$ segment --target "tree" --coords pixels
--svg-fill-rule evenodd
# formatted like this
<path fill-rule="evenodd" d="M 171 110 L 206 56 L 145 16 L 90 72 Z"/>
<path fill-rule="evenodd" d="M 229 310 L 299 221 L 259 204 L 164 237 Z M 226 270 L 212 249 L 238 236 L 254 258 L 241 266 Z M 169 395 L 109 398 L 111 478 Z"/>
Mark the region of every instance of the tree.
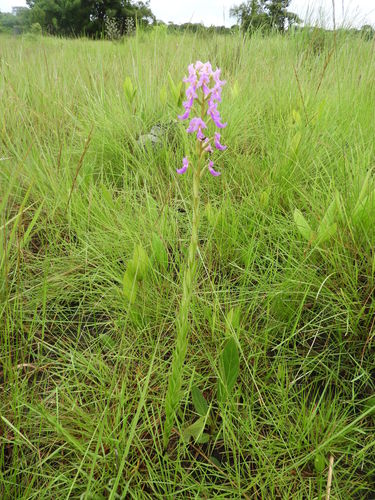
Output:
<path fill-rule="evenodd" d="M 131 0 L 27 0 L 30 10 L 30 17 L 33 23 L 39 23 L 43 29 L 53 34 L 58 34 L 66 36 L 91 35 L 89 36 L 100 37 L 104 32 L 105 19 L 110 18 L 114 19 L 122 31 L 125 29 L 126 19 L 131 18 L 142 24 L 148 24 L 155 19 L 153 14 L 149 6 L 149 1 L 143 2 L 139 1 L 135 2 Z"/>
<path fill-rule="evenodd" d="M 291 0 L 248 0 L 237 6 L 233 7 L 230 11 L 230 15 L 236 18 L 242 29 L 246 31 L 254 31 L 260 29 L 266 30 L 275 29 L 281 32 L 285 31 L 286 28 L 301 21 L 297 15 L 288 11 Z"/>
<path fill-rule="evenodd" d="M 28 13 L 29 9 L 25 8 L 19 8 L 16 15 L 9 13 L 0 13 L 0 33 L 3 32 L 18 34 L 22 33 L 24 31 L 24 27 L 28 25 Z"/>
<path fill-rule="evenodd" d="M 269 18 L 265 10 L 265 0 L 251 0 L 234 7 L 230 11 L 230 15 L 236 18 L 241 27 L 245 31 L 253 31 L 264 28 L 269 27 Z"/>
<path fill-rule="evenodd" d="M 375 33 L 375 32 L 374 28 L 370 25 L 363 25 L 360 30 L 360 33 L 363 39 L 367 40 L 365 41 L 370 41 L 374 39 Z"/>
<path fill-rule="evenodd" d="M 271 22 L 271 26 L 279 31 L 283 32 L 285 30 L 286 26 L 290 26 L 301 21 L 297 15 L 287 10 L 292 0 L 272 0 L 267 7 Z"/>

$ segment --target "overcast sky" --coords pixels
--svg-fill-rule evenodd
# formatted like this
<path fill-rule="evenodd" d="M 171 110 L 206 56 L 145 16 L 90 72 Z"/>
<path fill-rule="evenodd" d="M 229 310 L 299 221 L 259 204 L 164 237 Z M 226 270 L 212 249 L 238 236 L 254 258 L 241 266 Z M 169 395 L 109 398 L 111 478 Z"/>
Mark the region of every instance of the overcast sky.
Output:
<path fill-rule="evenodd" d="M 239 4 L 244 0 L 150 0 L 151 8 L 157 18 L 166 22 L 172 21 L 176 23 L 190 22 L 202 22 L 206 25 L 225 25 L 229 26 L 235 23 L 235 20 L 229 18 L 229 9 L 234 5 Z M 375 25 L 375 0 L 335 0 L 336 8 L 336 15 L 337 25 L 343 22 L 348 25 L 360 26 L 367 23 Z M 313 20 L 324 18 L 327 25 L 332 17 L 332 0 L 292 0 L 290 10 L 298 13 L 301 18 Z M 0 11 L 10 11 L 12 6 L 19 6 L 26 5 L 26 0 L 0 0 Z"/>

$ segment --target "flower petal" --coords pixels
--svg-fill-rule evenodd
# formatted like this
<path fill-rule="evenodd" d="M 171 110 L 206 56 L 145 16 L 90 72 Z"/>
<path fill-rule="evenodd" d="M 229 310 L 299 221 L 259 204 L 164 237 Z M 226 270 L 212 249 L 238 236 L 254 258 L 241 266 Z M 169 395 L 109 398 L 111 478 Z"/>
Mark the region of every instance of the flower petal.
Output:
<path fill-rule="evenodd" d="M 184 157 L 183 160 L 183 165 L 180 169 L 176 169 L 176 172 L 181 175 L 182 174 L 183 174 L 187 171 L 189 164 L 188 158 L 186 157 Z"/>
<path fill-rule="evenodd" d="M 178 115 L 178 119 L 180 120 L 184 120 L 188 118 L 190 113 L 190 109 L 186 109 L 185 113 L 181 115 Z"/>
<path fill-rule="evenodd" d="M 208 169 L 211 174 L 212 175 L 216 177 L 221 175 L 221 173 L 217 171 L 214 170 L 213 165 L 214 165 L 213 161 L 210 160 L 209 162 Z"/>
<path fill-rule="evenodd" d="M 226 147 L 228 146 L 220 144 L 220 138 L 221 136 L 219 132 L 216 132 L 215 135 L 215 146 L 218 150 L 222 151 L 228 148 Z"/>
<path fill-rule="evenodd" d="M 202 133 L 201 129 L 198 129 L 197 134 L 197 139 L 201 141 L 205 139 L 205 135 Z"/>

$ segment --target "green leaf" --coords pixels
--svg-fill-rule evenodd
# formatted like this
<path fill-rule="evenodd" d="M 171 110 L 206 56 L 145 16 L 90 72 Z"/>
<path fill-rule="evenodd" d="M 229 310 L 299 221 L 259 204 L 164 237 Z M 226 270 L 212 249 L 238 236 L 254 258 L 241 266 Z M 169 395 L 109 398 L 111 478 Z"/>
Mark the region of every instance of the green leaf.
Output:
<path fill-rule="evenodd" d="M 44 203 L 43 201 L 36 211 L 31 221 L 28 225 L 27 229 L 24 235 L 20 246 L 21 248 L 25 246 L 28 242 L 28 240 L 35 225 L 38 219 Z"/>
<path fill-rule="evenodd" d="M 210 460 L 216 467 L 221 468 L 222 468 L 222 464 L 220 462 L 216 457 L 212 456 L 209 457 Z"/>
<path fill-rule="evenodd" d="M 115 208 L 115 206 L 111 192 L 110 192 L 104 184 L 101 184 L 102 194 L 103 198 L 106 202 L 109 207 L 114 208 Z"/>
<path fill-rule="evenodd" d="M 239 85 L 237 79 L 233 84 L 231 88 L 231 93 L 233 98 L 239 97 L 238 96 L 240 92 L 239 89 Z"/>
<path fill-rule="evenodd" d="M 169 86 L 175 102 L 175 104 L 179 106 L 181 104 L 184 93 L 182 85 L 182 81 L 179 81 L 176 85 L 173 80 L 169 72 L 168 74 Z"/>
<path fill-rule="evenodd" d="M 123 282 L 123 292 L 126 298 L 129 302 L 132 305 L 135 301 L 138 287 L 134 274 L 127 269 L 127 270 L 124 275 Z"/>
<path fill-rule="evenodd" d="M 136 277 L 137 280 L 140 281 L 144 279 L 146 275 L 149 268 L 150 264 L 148 256 L 146 252 L 141 245 L 137 245 L 134 250 L 132 259 L 128 264 L 128 269 L 131 274 Z"/>
<path fill-rule="evenodd" d="M 368 401 L 367 399 L 364 405 L 365 407 L 365 411 L 367 411 L 371 410 L 370 414 L 375 414 L 375 396 L 373 396 L 368 399 Z"/>
<path fill-rule="evenodd" d="M 303 125 L 302 124 L 301 116 L 299 112 L 294 109 L 292 111 L 292 115 L 295 123 L 299 126 Z"/>
<path fill-rule="evenodd" d="M 238 376 L 239 374 L 239 355 L 237 345 L 234 339 L 232 337 L 226 344 L 222 353 L 220 361 L 221 374 L 222 382 L 228 394 L 232 392 Z"/>
<path fill-rule="evenodd" d="M 336 212 L 336 198 L 335 198 L 328 207 L 322 220 L 320 223 L 317 233 L 319 238 L 319 233 L 322 232 L 326 231 L 327 227 L 331 226 L 334 222 L 334 220 Z"/>
<path fill-rule="evenodd" d="M 291 139 L 289 145 L 289 150 L 292 154 L 296 154 L 298 150 L 302 137 L 301 132 L 297 131 L 295 134 Z"/>
<path fill-rule="evenodd" d="M 365 195 L 361 195 L 355 206 L 355 207 L 353 211 L 353 218 L 355 219 L 363 214 L 365 210 L 367 205 L 371 199 L 374 200 L 375 198 L 375 189 L 373 192 L 368 195 L 364 196 Z"/>
<path fill-rule="evenodd" d="M 333 237 L 336 234 L 337 230 L 337 224 L 335 223 L 330 226 L 326 227 L 324 231 L 319 232 L 317 239 L 317 244 L 321 244 L 327 241 Z"/>
<path fill-rule="evenodd" d="M 223 402 L 227 399 L 227 393 L 225 388 L 223 384 L 220 379 L 219 379 L 217 383 L 217 395 L 218 401 Z"/>
<path fill-rule="evenodd" d="M 192 395 L 192 401 L 195 409 L 198 414 L 202 416 L 206 416 L 208 412 L 209 408 L 207 402 L 202 393 L 196 386 L 193 386 L 191 391 Z"/>
<path fill-rule="evenodd" d="M 168 71 L 168 80 L 170 89 L 173 94 L 175 93 L 175 85 L 172 77 L 170 73 Z"/>
<path fill-rule="evenodd" d="M 168 254 L 162 241 L 159 236 L 155 233 L 154 232 L 152 239 L 152 253 L 154 261 L 163 269 L 165 270 L 167 268 L 168 264 Z"/>
<path fill-rule="evenodd" d="M 293 217 L 299 231 L 302 236 L 308 241 L 312 241 L 314 237 L 314 234 L 308 223 L 300 211 L 296 208 L 294 211 Z"/>
<path fill-rule="evenodd" d="M 129 104 L 133 104 L 132 103 L 135 97 L 137 90 L 138 89 L 134 88 L 131 80 L 129 76 L 128 75 L 125 79 L 123 86 L 125 96 Z"/>
<path fill-rule="evenodd" d="M 266 208 L 269 204 L 270 196 L 272 188 L 270 187 L 268 187 L 268 188 L 261 192 L 259 201 L 262 208 Z"/>
<path fill-rule="evenodd" d="M 206 444 L 210 439 L 210 435 L 208 433 L 204 433 L 204 431 L 196 440 L 197 443 L 202 444 Z"/>
<path fill-rule="evenodd" d="M 317 454 L 315 457 L 314 462 L 314 466 L 317 473 L 320 474 L 323 472 L 326 466 L 325 459 L 323 455 L 321 454 Z"/>
<path fill-rule="evenodd" d="M 203 433 L 205 426 L 205 419 L 204 417 L 200 417 L 197 421 L 182 430 L 182 437 L 185 443 L 188 443 L 192 437 L 197 442 Z"/>
<path fill-rule="evenodd" d="M 235 308 L 231 308 L 226 317 L 226 329 L 229 334 L 232 330 L 236 330 L 238 329 L 240 325 L 241 315 L 241 310 L 237 307 Z"/>
<path fill-rule="evenodd" d="M 372 172 L 370 169 L 367 173 L 363 182 L 361 190 L 357 200 L 357 205 L 361 205 L 365 198 L 366 198 L 370 188 L 370 178 L 372 174 Z"/>
<path fill-rule="evenodd" d="M 115 341 L 107 334 L 103 333 L 99 335 L 99 341 L 101 346 L 107 349 L 113 349 L 115 346 Z"/>

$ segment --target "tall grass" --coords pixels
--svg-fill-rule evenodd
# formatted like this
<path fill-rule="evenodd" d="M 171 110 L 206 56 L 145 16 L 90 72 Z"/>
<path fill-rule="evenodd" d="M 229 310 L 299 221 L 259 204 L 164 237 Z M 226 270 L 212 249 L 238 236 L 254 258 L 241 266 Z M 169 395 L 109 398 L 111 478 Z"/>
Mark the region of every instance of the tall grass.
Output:
<path fill-rule="evenodd" d="M 0 494 L 2 498 L 319 498 L 325 494 L 329 461 L 333 462 L 331 498 L 371 498 L 374 485 L 374 358 L 375 290 L 374 223 L 375 87 L 374 44 L 353 37 L 315 38 L 298 32 L 294 37 L 177 36 L 158 33 L 138 34 L 122 43 L 81 40 L 0 38 L 0 282 L 1 347 Z M 221 67 L 227 82 L 221 116 L 229 123 L 225 138 L 229 148 L 222 157 L 220 179 L 205 179 L 203 184 L 198 281 L 191 309 L 192 327 L 186 365 L 187 387 L 167 455 L 161 454 L 164 399 L 174 343 L 176 315 L 180 298 L 180 275 L 190 237 L 190 177 L 176 179 L 175 171 L 185 150 L 184 135 L 174 124 L 158 149 L 140 147 L 136 140 L 158 122 L 169 124 L 179 112 L 170 95 L 168 72 L 176 83 L 184 75 L 189 62 L 206 59 Z M 228 335 L 227 312 L 234 307 L 240 319 L 234 327 L 241 349 L 241 374 L 232 403 L 213 407 L 218 416 L 219 434 L 207 444 L 185 443 L 180 438 L 182 428 L 196 419 L 188 389 L 195 383 L 212 402 L 218 374 L 217 360 Z M 169 257 L 167 266 L 154 266 L 141 283 L 133 305 L 124 298 L 122 282 L 127 263 L 140 243 L 151 257 L 151 241 L 157 233 Z M 297 207 L 315 231 L 334 199 L 336 232 L 322 244 L 304 239 L 292 215 Z M 131 107 L 123 94 L 123 82 L 128 75 L 138 91 Z"/>

